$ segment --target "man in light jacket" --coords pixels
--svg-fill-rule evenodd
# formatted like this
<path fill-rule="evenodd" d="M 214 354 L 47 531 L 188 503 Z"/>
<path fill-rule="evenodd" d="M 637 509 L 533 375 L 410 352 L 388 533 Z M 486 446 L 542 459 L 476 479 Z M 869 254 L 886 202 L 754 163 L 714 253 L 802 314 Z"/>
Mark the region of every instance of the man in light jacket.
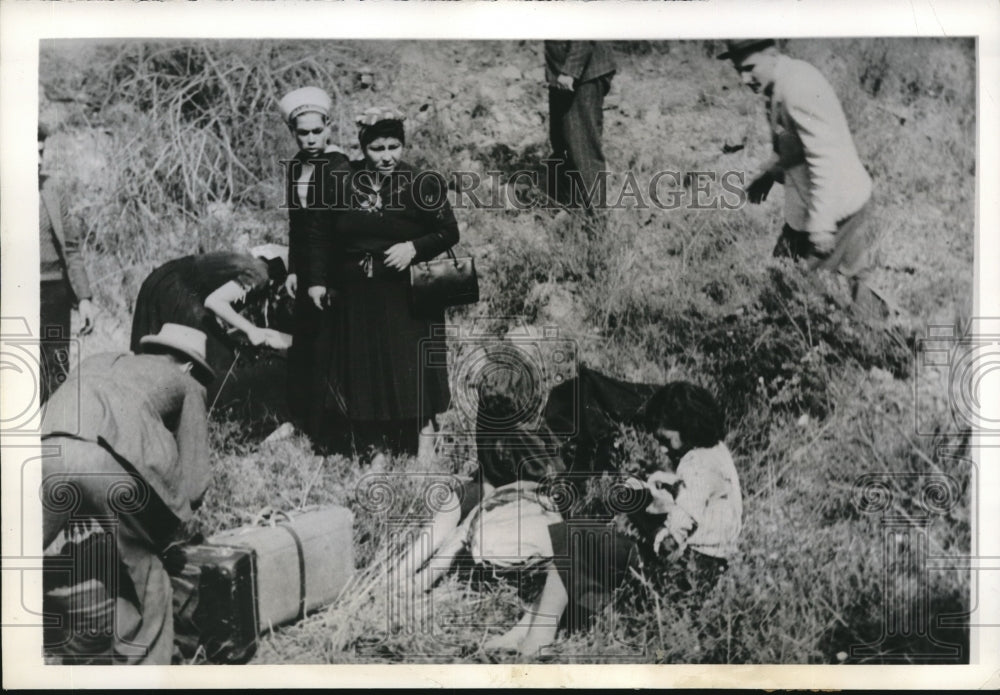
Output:
<path fill-rule="evenodd" d="M 837 272 L 849 278 L 852 298 L 858 311 L 869 317 L 883 319 L 888 317 L 888 305 L 866 283 L 872 268 L 872 251 L 877 238 L 869 218 L 873 181 L 860 160 L 839 100 L 827 79 L 814 66 L 779 53 L 772 39 L 748 39 L 728 42 L 728 50 L 717 57 L 732 60 L 744 84 L 756 93 L 765 95 L 774 155 L 747 188 L 748 201 L 755 204 L 765 200 L 774 183 L 782 183 L 785 189 L 784 211 L 785 223 L 773 255 L 806 260 L 811 269 L 821 268 Z"/>
<path fill-rule="evenodd" d="M 43 416 L 41 440 L 45 451 L 42 466 L 43 537 L 46 559 L 45 612 L 60 622 L 46 634 L 46 652 L 67 664 L 170 664 L 173 650 L 172 589 L 161 555 L 190 522 L 208 487 L 210 477 L 205 385 L 215 377 L 205 358 L 206 335 L 199 330 L 167 322 L 158 333 L 141 339 L 141 354 L 105 353 L 86 358 L 51 398 Z"/>

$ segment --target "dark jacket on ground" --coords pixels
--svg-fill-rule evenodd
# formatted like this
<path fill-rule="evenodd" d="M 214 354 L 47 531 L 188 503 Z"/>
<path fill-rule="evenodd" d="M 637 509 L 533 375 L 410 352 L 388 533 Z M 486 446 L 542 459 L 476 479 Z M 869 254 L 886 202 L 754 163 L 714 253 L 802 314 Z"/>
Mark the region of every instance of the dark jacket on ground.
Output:
<path fill-rule="evenodd" d="M 630 383 L 610 377 L 581 365 L 577 377 L 566 381 L 552 389 L 544 410 L 544 421 L 562 443 L 562 456 L 570 473 L 587 475 L 604 472 L 617 472 L 612 463 L 610 448 L 620 423 L 630 423 L 640 408 L 659 387 L 652 384 Z"/>

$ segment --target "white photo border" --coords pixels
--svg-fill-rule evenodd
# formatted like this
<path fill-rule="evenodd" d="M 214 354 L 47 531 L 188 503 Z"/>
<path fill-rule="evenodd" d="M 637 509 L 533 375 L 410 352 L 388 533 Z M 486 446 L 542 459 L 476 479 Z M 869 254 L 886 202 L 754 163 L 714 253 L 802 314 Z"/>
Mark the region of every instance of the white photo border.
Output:
<path fill-rule="evenodd" d="M 975 257 L 975 316 L 1000 316 L 1000 204 L 1000 6 L 993 0 L 953 3 L 946 0 L 843 0 L 837 3 L 800 0 L 705 0 L 701 2 L 417 2 L 296 2 L 292 0 L 144 3 L 11 1 L 0 3 L 0 188 L 5 205 L 0 210 L 3 315 L 38 316 L 36 155 L 30 136 L 38 115 L 38 40 L 56 38 L 166 38 L 495 39 L 592 38 L 615 39 L 691 39 L 778 36 L 785 38 L 868 36 L 969 36 L 978 39 L 977 243 Z M 4 688 L 75 687 L 443 687 L 548 686 L 581 687 L 933 688 L 1000 687 L 1000 570 L 980 571 L 977 623 L 993 626 L 972 629 L 970 666 L 791 666 L 599 665 L 477 666 L 403 665 L 138 667 L 134 668 L 42 666 L 40 630 L 9 627 L 3 633 Z M 5 436 L 2 471 L 2 533 L 4 570 L 15 567 L 25 548 L 40 546 L 40 504 L 21 510 L 20 473 L 23 463 L 38 455 L 37 443 L 14 448 Z M 1000 527 L 995 501 L 1000 490 L 1000 470 L 995 452 L 981 458 L 978 556 L 1000 560 L 1000 535 L 983 532 Z M 20 599 L 13 572 L 3 571 L 3 614 Z M 986 397 L 998 399 L 997 388 Z"/>

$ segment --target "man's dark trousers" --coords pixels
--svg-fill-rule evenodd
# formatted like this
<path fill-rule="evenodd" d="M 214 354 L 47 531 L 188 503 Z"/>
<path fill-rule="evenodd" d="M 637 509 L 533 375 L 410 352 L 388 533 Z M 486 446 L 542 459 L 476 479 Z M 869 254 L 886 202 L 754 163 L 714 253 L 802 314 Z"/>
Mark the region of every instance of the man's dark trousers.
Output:
<path fill-rule="evenodd" d="M 40 282 L 40 338 L 39 347 L 42 372 L 40 382 L 40 402 L 45 403 L 58 386 L 65 380 L 70 371 L 70 343 L 71 309 L 73 301 L 73 293 L 65 279 Z"/>
<path fill-rule="evenodd" d="M 606 200 L 606 181 L 598 176 L 605 171 L 605 160 L 602 147 L 603 115 L 603 101 L 610 88 L 613 72 L 578 84 L 574 91 L 549 88 L 550 132 L 551 142 L 556 160 L 561 160 L 562 174 L 556 178 L 556 200 L 590 209 L 603 207 Z M 575 179 L 575 185 L 571 189 L 567 180 L 567 174 Z"/>

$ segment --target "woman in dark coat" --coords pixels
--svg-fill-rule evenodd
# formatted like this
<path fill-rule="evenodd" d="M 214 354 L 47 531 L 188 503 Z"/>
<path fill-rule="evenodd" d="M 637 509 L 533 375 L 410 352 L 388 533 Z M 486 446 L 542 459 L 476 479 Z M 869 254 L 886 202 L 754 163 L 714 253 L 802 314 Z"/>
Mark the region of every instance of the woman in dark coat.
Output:
<path fill-rule="evenodd" d="M 353 166 L 347 186 L 348 208 L 338 215 L 335 236 L 315 235 L 311 259 L 319 265 L 310 273 L 315 280 L 308 293 L 317 307 L 329 301 L 330 335 L 333 343 L 327 403 L 328 412 L 345 406 L 356 449 L 371 445 L 416 454 L 422 428 L 428 433 L 437 414 L 447 409 L 450 399 L 445 361 L 444 307 L 419 315 L 412 310 L 408 268 L 412 263 L 430 259 L 452 247 L 459 239 L 458 226 L 446 198 L 447 188 L 439 176 L 419 172 L 401 160 L 405 142 L 402 114 L 389 111 L 368 112 L 360 121 L 359 140 L 365 159 Z"/>
<path fill-rule="evenodd" d="M 321 337 L 320 323 L 321 309 L 310 301 L 305 289 L 311 286 L 308 238 L 313 234 L 325 237 L 335 233 L 336 210 L 344 204 L 336 195 L 343 187 L 335 182 L 344 178 L 349 167 L 347 156 L 338 147 L 331 145 L 329 115 L 332 102 L 327 93 L 316 87 L 304 87 L 288 93 L 279 103 L 279 108 L 299 149 L 295 157 L 285 163 L 285 203 L 289 213 L 289 272 L 285 287 L 294 301 L 293 320 L 293 344 L 289 351 L 288 370 L 288 402 L 292 415 L 302 429 L 317 443 L 334 424 L 323 417 L 326 388 L 321 376 L 325 373 L 331 347 Z"/>
<path fill-rule="evenodd" d="M 156 269 L 143 282 L 137 298 L 131 333 L 130 350 L 139 352 L 141 338 L 158 332 L 165 323 L 176 323 L 200 330 L 207 335 L 206 357 L 216 374 L 216 379 L 208 388 L 210 404 L 233 366 L 237 342 L 230 334 L 233 329 L 243 332 L 250 344 L 282 349 L 289 347 L 289 336 L 269 328 L 262 328 L 238 313 L 241 308 L 266 300 L 269 287 L 285 282 L 285 248 L 274 244 L 254 248 L 249 254 L 221 252 L 188 256 L 170 261 Z"/>

